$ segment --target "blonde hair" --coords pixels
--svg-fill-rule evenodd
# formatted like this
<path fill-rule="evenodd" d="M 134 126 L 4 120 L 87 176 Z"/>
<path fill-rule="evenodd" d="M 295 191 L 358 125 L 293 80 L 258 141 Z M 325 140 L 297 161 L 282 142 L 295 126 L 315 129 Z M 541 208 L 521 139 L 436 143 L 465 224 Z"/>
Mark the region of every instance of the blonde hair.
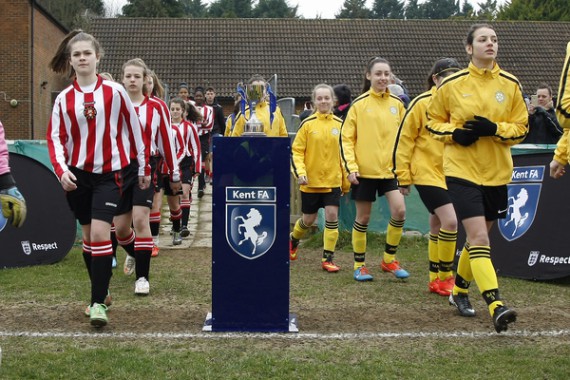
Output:
<path fill-rule="evenodd" d="M 316 85 L 313 90 L 311 97 L 313 104 L 315 104 L 315 99 L 317 90 L 324 89 L 326 89 L 330 91 L 332 101 L 331 106 L 330 112 L 332 112 L 336 99 L 336 95 L 332 86 L 329 85 L 324 83 L 323 83 Z"/>

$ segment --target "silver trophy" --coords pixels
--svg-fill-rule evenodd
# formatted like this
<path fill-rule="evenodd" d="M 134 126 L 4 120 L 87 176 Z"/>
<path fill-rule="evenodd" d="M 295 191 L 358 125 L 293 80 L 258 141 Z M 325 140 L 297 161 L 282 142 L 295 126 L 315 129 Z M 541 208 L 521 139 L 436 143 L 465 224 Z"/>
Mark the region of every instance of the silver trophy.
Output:
<path fill-rule="evenodd" d="M 262 84 L 249 84 L 246 88 L 246 100 L 249 106 L 250 112 L 250 119 L 246 122 L 243 135 L 246 136 L 266 136 L 263 123 L 259 119 L 256 114 L 256 107 L 259 102 L 263 99 L 265 92 L 265 86 Z"/>

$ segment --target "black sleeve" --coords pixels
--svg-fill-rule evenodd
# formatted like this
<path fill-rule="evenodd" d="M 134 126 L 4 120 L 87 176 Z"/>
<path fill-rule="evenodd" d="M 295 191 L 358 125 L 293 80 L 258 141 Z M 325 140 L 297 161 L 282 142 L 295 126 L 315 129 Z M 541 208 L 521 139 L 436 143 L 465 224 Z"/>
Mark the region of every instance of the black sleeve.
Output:
<path fill-rule="evenodd" d="M 1 175 L 0 176 L 0 190 L 2 190 L 10 188 L 16 186 L 15 180 L 14 179 L 10 173 L 6 173 Z"/>
<path fill-rule="evenodd" d="M 214 125 L 212 129 L 212 134 L 223 134 L 225 130 L 225 118 L 222 107 L 220 105 L 216 105 L 215 107 L 214 105 Z"/>

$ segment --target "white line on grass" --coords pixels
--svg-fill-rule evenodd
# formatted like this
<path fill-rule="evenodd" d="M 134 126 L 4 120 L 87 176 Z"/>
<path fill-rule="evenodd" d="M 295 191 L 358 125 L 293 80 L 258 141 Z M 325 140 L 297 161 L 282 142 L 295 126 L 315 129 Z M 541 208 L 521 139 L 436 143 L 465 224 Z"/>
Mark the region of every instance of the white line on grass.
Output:
<path fill-rule="evenodd" d="M 313 333 L 240 333 L 236 332 L 224 333 L 218 332 L 196 333 L 116 333 L 100 331 L 88 332 L 45 332 L 23 331 L 0 331 L 0 337 L 56 338 L 133 339 L 162 339 L 166 340 L 181 339 L 254 339 L 329 340 L 340 340 L 401 338 L 435 338 L 439 339 L 452 338 L 480 338 L 504 336 L 524 338 L 539 337 L 557 337 L 570 335 L 570 330 L 564 329 L 562 330 L 538 331 L 512 331 L 500 334 L 493 332 L 405 332 L 371 333 L 333 333 L 329 334 Z"/>

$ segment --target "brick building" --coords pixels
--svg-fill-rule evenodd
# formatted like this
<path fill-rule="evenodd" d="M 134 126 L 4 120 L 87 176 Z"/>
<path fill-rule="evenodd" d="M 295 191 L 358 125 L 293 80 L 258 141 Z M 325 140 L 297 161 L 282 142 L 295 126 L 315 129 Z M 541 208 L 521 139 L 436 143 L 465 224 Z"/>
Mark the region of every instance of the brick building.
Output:
<path fill-rule="evenodd" d="M 0 33 L 2 40 L 0 47 L 0 120 L 4 123 L 7 139 L 45 139 L 46 130 L 53 102 L 52 92 L 58 91 L 65 87 L 67 81 L 55 74 L 48 68 L 48 64 L 58 44 L 67 33 L 67 29 L 63 26 L 38 4 L 33 0 L 0 0 L 0 12 L 2 19 L 0 26 Z M 14 99 L 18 104 L 14 106 L 9 102 Z"/>

